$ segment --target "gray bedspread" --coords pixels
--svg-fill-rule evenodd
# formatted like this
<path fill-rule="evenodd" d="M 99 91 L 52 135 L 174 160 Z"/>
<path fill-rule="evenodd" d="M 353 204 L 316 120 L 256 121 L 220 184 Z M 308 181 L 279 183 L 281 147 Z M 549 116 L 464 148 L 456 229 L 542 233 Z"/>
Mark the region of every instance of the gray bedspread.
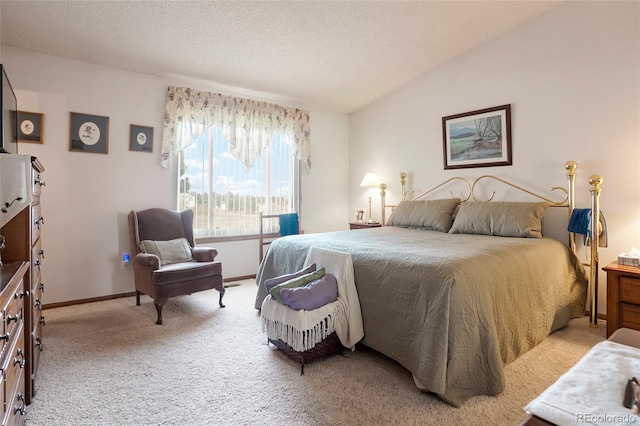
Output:
<path fill-rule="evenodd" d="M 499 394 L 506 386 L 502 367 L 539 343 L 554 330 L 566 326 L 571 317 L 584 315 L 587 284 L 587 278 L 580 263 L 564 244 L 549 238 L 535 239 L 456 234 L 392 227 L 289 236 L 278 239 L 271 244 L 257 274 L 258 292 L 255 305 L 258 310 L 266 294 L 262 284 L 265 279 L 302 269 L 308 247 L 315 246 L 351 253 L 364 324 L 364 344 L 399 362 L 412 373 L 416 384 L 420 389 L 436 393 L 447 402 L 457 407 L 473 396 Z"/>

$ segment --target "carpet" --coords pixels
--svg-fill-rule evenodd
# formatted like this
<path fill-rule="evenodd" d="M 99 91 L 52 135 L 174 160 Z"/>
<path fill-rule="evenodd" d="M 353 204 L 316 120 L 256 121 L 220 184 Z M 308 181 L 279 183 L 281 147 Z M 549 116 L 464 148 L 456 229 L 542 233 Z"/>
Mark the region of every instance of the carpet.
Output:
<path fill-rule="evenodd" d="M 587 317 L 571 320 L 569 326 L 551 335 L 535 348 L 506 366 L 507 388 L 497 397 L 475 397 L 460 408 L 450 407 L 434 395 L 417 390 L 408 371 L 392 360 L 363 346 L 345 356 L 336 355 L 305 367 L 305 374 L 300 376 L 300 367 L 267 342 L 266 336 L 262 333 L 259 312 L 253 308 L 256 286 L 252 279 L 227 289 L 224 300 L 227 307 L 222 309 L 217 306 L 218 293 L 213 290 L 170 299 L 163 309 L 163 325 L 155 325 L 156 313 L 152 300 L 144 295 L 138 307 L 133 297 L 45 310 L 44 345 L 36 382 L 36 396 L 27 408 L 26 425 L 78 425 L 342 425 L 517 425 L 525 416 L 523 407 L 545 389 L 584 355 L 595 343 L 604 340 L 605 326 L 590 328 Z"/>

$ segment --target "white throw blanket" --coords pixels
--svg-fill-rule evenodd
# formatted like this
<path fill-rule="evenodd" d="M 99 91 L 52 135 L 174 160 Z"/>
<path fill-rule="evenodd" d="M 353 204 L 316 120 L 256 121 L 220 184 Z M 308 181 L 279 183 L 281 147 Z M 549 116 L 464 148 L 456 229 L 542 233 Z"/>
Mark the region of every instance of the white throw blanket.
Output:
<path fill-rule="evenodd" d="M 262 327 L 270 339 L 279 339 L 286 343 L 298 352 L 311 349 L 330 334 L 335 331 L 342 345 L 354 350 L 356 344 L 364 335 L 360 306 L 355 281 L 351 256 L 349 253 L 312 247 L 307 254 L 305 265 L 316 263 L 319 268 L 324 267 L 326 272 L 335 275 L 338 286 L 338 299 L 334 302 L 313 310 L 294 310 L 273 300 L 270 295 L 265 298 L 261 307 Z"/>
<path fill-rule="evenodd" d="M 525 407 L 525 411 L 558 425 L 592 424 L 597 425 L 613 425 L 640 424 L 640 417 L 633 414 L 631 410 L 624 407 L 623 402 L 627 380 L 635 376 L 640 378 L 640 349 L 608 341 L 604 341 L 596 345 L 574 366 L 539 396 Z"/>

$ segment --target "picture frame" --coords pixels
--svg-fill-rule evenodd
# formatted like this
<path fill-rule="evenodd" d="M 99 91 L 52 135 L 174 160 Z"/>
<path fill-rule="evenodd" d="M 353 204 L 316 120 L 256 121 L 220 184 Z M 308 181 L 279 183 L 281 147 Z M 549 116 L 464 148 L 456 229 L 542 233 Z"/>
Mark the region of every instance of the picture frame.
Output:
<path fill-rule="evenodd" d="M 444 169 L 453 169 L 512 165 L 511 114 L 509 104 L 499 106 L 448 116 L 442 118 Z"/>
<path fill-rule="evenodd" d="M 82 113 L 70 112 L 70 140 L 69 151 L 108 154 L 109 126 L 109 117 Z"/>
<path fill-rule="evenodd" d="M 18 142 L 43 144 L 43 134 L 44 114 L 40 113 L 23 111 L 16 111 L 18 127 L 17 130 L 18 138 Z"/>
<path fill-rule="evenodd" d="M 130 143 L 129 150 L 132 151 L 145 152 L 152 153 L 153 149 L 153 136 L 154 128 L 152 127 L 134 124 L 130 124 Z"/>
<path fill-rule="evenodd" d="M 363 208 L 357 208 L 355 211 L 355 218 L 354 216 L 355 222 L 364 222 L 365 220 L 365 209 Z"/>

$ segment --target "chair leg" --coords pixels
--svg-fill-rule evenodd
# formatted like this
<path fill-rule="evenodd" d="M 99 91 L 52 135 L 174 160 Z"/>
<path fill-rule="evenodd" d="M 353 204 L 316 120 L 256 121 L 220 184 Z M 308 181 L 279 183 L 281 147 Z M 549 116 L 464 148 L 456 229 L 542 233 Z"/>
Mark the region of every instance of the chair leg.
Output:
<path fill-rule="evenodd" d="M 140 296 L 141 292 L 136 290 L 136 306 L 140 306 Z"/>
<path fill-rule="evenodd" d="M 217 290 L 220 292 L 219 299 L 219 306 L 222 308 L 226 307 L 225 306 L 222 302 L 222 300 L 226 290 L 225 290 L 223 286 L 221 290 Z"/>
<path fill-rule="evenodd" d="M 162 309 L 167 300 L 168 299 L 157 299 L 159 300 L 154 300 L 154 303 L 158 314 L 156 324 L 161 326 L 162 322 Z"/>

